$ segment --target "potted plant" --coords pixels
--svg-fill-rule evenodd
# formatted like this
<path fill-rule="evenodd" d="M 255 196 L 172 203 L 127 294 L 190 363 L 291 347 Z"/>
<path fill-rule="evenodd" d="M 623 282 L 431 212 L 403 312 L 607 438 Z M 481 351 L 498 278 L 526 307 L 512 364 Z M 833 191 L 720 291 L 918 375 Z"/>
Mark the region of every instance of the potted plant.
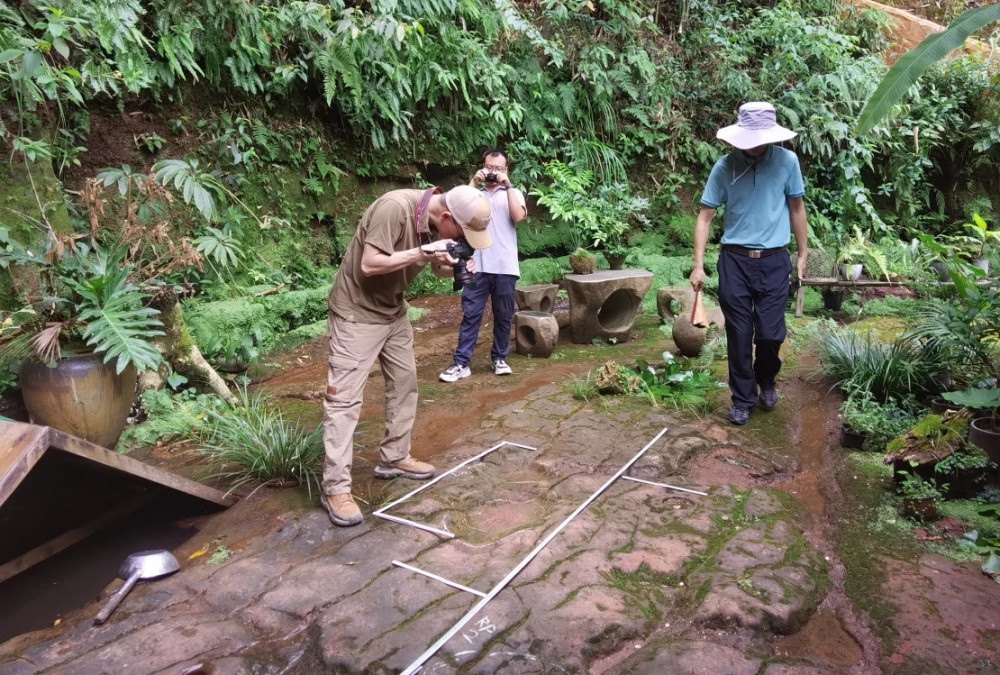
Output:
<path fill-rule="evenodd" d="M 908 403 L 899 403 L 891 396 L 884 405 L 876 400 L 866 391 L 863 395 L 851 395 L 841 408 L 843 416 L 842 445 L 849 448 L 862 448 L 876 452 L 883 452 L 889 442 L 912 427 L 916 422 Z"/>
<path fill-rule="evenodd" d="M 962 406 L 971 410 L 987 412 L 991 414 L 975 416 L 972 420 L 969 427 L 969 442 L 983 449 L 992 461 L 1000 464 L 1000 420 L 997 415 L 1000 410 L 1000 388 L 971 388 L 963 391 L 949 392 L 944 393 L 942 397 L 958 406 Z"/>
<path fill-rule="evenodd" d="M 983 448 L 994 462 L 1000 463 L 1000 390 L 996 387 L 1000 379 L 1000 291 L 994 287 L 981 285 L 975 282 L 982 274 L 945 247 L 929 238 L 922 236 L 926 244 L 938 253 L 954 282 L 954 294 L 950 301 L 927 305 L 908 335 L 921 341 L 937 353 L 942 364 L 948 365 L 954 388 L 965 386 L 963 390 L 946 392 L 941 395 L 947 401 L 974 411 L 984 411 L 970 425 L 970 441 Z"/>
<path fill-rule="evenodd" d="M 848 280 L 855 280 L 859 279 L 866 264 L 869 270 L 869 275 L 875 278 L 876 273 L 881 274 L 881 278 L 888 279 L 890 275 L 887 266 L 887 262 L 884 254 L 868 237 L 858 226 L 854 226 L 854 235 L 845 239 L 841 244 L 836 261 L 841 278 Z"/>
<path fill-rule="evenodd" d="M 971 233 L 967 238 L 971 244 L 968 250 L 970 264 L 988 274 L 989 270 L 989 261 L 985 258 L 986 250 L 989 246 L 995 243 L 1000 243 L 1000 232 L 988 229 L 988 223 L 976 212 L 973 216 L 973 223 L 966 223 L 962 226 Z"/>
<path fill-rule="evenodd" d="M 881 410 L 881 406 L 871 396 L 863 395 L 861 396 L 849 396 L 841 407 L 842 419 L 842 436 L 841 445 L 846 448 L 861 449 L 867 439 L 869 431 L 879 425 L 884 420 Z"/>
<path fill-rule="evenodd" d="M 934 521 L 937 517 L 937 500 L 941 498 L 943 491 L 949 489 L 947 484 L 938 485 L 934 479 L 926 479 L 915 473 L 904 471 L 898 471 L 901 480 L 898 483 L 898 490 L 902 499 L 902 511 L 905 516 L 924 521 Z"/>
<path fill-rule="evenodd" d="M 77 242 L 72 249 L 54 241 L 48 255 L 28 250 L 5 235 L 0 238 L 0 268 L 16 265 L 37 267 L 38 287 L 20 290 L 25 305 L 6 318 L 0 328 L 0 363 L 19 367 L 19 379 L 24 401 L 33 422 L 56 428 L 107 447 L 114 447 L 134 400 L 137 371 L 157 368 L 162 356 L 150 340 L 162 334 L 157 310 L 144 306 L 147 297 L 130 279 L 132 267 L 124 263 L 125 249 L 109 251 Z"/>
<path fill-rule="evenodd" d="M 948 477 L 946 495 L 953 499 L 965 499 L 974 497 L 979 493 L 986 479 L 988 471 L 993 464 L 988 456 L 982 449 L 970 444 L 936 463 L 934 469 L 936 473 Z"/>
<path fill-rule="evenodd" d="M 612 269 L 620 269 L 628 252 L 627 243 L 628 232 L 635 226 L 647 222 L 644 213 L 649 207 L 649 199 L 632 196 L 628 183 L 621 182 L 598 186 L 594 172 L 589 170 L 576 170 L 558 160 L 545 164 L 546 173 L 552 181 L 549 185 L 539 185 L 529 193 L 538 198 L 538 203 L 548 209 L 553 218 L 573 225 L 576 233 L 586 242 L 586 247 L 604 252 Z"/>
<path fill-rule="evenodd" d="M 595 254 L 581 247 L 574 250 L 569 256 L 569 261 L 572 269 L 575 274 L 592 274 L 595 270 L 597 260 Z"/>

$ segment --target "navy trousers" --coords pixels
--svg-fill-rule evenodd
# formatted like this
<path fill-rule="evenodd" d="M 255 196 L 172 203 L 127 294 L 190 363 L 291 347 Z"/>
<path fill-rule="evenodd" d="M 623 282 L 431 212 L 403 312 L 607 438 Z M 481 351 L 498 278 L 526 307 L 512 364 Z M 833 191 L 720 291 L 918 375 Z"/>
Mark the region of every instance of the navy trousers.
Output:
<path fill-rule="evenodd" d="M 510 334 L 515 305 L 515 285 L 518 277 L 513 275 L 477 273 L 473 287 L 466 285 L 463 289 L 461 304 L 464 316 L 459 329 L 458 345 L 454 355 L 454 362 L 463 366 L 469 366 L 476 345 L 487 299 L 491 299 L 494 322 L 493 331 L 493 344 L 491 350 L 491 362 L 500 359 L 506 359 L 510 349 Z"/>
<path fill-rule="evenodd" d="M 718 261 L 719 285 L 719 299 L 726 323 L 730 388 L 734 407 L 751 410 L 756 406 L 759 387 L 772 388 L 781 366 L 778 350 L 786 337 L 785 310 L 789 295 L 791 264 L 789 255 L 783 252 L 757 259 L 753 259 L 723 248 Z"/>

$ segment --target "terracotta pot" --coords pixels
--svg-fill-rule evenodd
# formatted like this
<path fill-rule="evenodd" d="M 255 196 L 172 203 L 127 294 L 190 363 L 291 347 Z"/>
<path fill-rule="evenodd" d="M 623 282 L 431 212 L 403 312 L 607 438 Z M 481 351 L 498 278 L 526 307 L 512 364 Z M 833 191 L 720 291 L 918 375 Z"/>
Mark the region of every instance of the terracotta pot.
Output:
<path fill-rule="evenodd" d="M 903 514 L 909 517 L 921 520 L 926 522 L 936 520 L 938 516 L 937 512 L 936 503 L 933 498 L 915 499 L 904 498 L 902 501 L 902 510 Z"/>
<path fill-rule="evenodd" d="M 706 341 L 707 329 L 698 327 L 693 325 L 687 316 L 680 315 L 674 318 L 672 329 L 672 338 L 676 346 L 683 356 L 690 357 L 698 357 Z"/>
<path fill-rule="evenodd" d="M 594 272 L 596 267 L 596 257 L 582 257 L 570 256 L 569 261 L 574 273 L 579 274 L 590 274 Z"/>
<path fill-rule="evenodd" d="M 101 355 L 92 354 L 61 359 L 52 369 L 39 362 L 23 362 L 20 373 L 20 382 L 25 405 L 34 424 L 49 426 L 108 448 L 114 447 L 126 423 L 126 419 L 135 398 L 137 375 L 135 367 L 130 364 L 120 375 L 115 372 L 115 361 L 104 365 Z"/>
<path fill-rule="evenodd" d="M 983 449 L 994 463 L 1000 465 L 1000 430 L 992 417 L 981 417 L 973 420 L 970 425 L 968 438 L 969 442 Z"/>
<path fill-rule="evenodd" d="M 857 432 L 845 425 L 842 428 L 842 433 L 841 446 L 845 448 L 854 449 L 861 449 L 863 446 L 867 438 L 867 434 Z"/>

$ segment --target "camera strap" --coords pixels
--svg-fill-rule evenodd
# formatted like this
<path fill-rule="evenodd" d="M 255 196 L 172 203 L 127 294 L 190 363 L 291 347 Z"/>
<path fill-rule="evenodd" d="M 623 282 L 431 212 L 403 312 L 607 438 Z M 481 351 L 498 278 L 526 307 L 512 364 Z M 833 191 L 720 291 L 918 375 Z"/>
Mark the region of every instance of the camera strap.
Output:
<path fill-rule="evenodd" d="M 429 233 L 429 225 L 426 233 L 421 230 L 421 225 L 423 221 L 426 210 L 433 195 L 442 192 L 440 187 L 436 186 L 425 190 L 418 204 L 415 217 L 415 231 L 419 242 L 423 234 Z"/>

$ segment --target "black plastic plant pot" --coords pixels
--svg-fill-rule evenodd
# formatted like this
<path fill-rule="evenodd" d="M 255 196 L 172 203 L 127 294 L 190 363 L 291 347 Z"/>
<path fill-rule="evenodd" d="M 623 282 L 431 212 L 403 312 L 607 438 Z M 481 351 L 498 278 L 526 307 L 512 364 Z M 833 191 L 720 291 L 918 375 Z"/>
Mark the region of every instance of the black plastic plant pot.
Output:
<path fill-rule="evenodd" d="M 830 289 L 824 288 L 821 292 L 824 304 L 824 308 L 831 311 L 841 311 L 846 294 L 843 290 L 837 289 Z"/>
<path fill-rule="evenodd" d="M 961 407 L 941 397 L 933 397 L 930 402 L 930 409 L 933 414 L 941 415 L 948 410 L 957 410 Z"/>
<path fill-rule="evenodd" d="M 977 496 L 983 489 L 988 472 L 988 468 L 976 468 L 972 469 L 960 469 L 946 475 L 943 479 L 948 485 L 946 495 L 947 499 L 970 499 Z"/>
<path fill-rule="evenodd" d="M 852 449 L 861 449 L 863 446 L 867 438 L 867 434 L 857 432 L 845 425 L 842 427 L 842 436 L 841 443 L 842 447 Z"/>

